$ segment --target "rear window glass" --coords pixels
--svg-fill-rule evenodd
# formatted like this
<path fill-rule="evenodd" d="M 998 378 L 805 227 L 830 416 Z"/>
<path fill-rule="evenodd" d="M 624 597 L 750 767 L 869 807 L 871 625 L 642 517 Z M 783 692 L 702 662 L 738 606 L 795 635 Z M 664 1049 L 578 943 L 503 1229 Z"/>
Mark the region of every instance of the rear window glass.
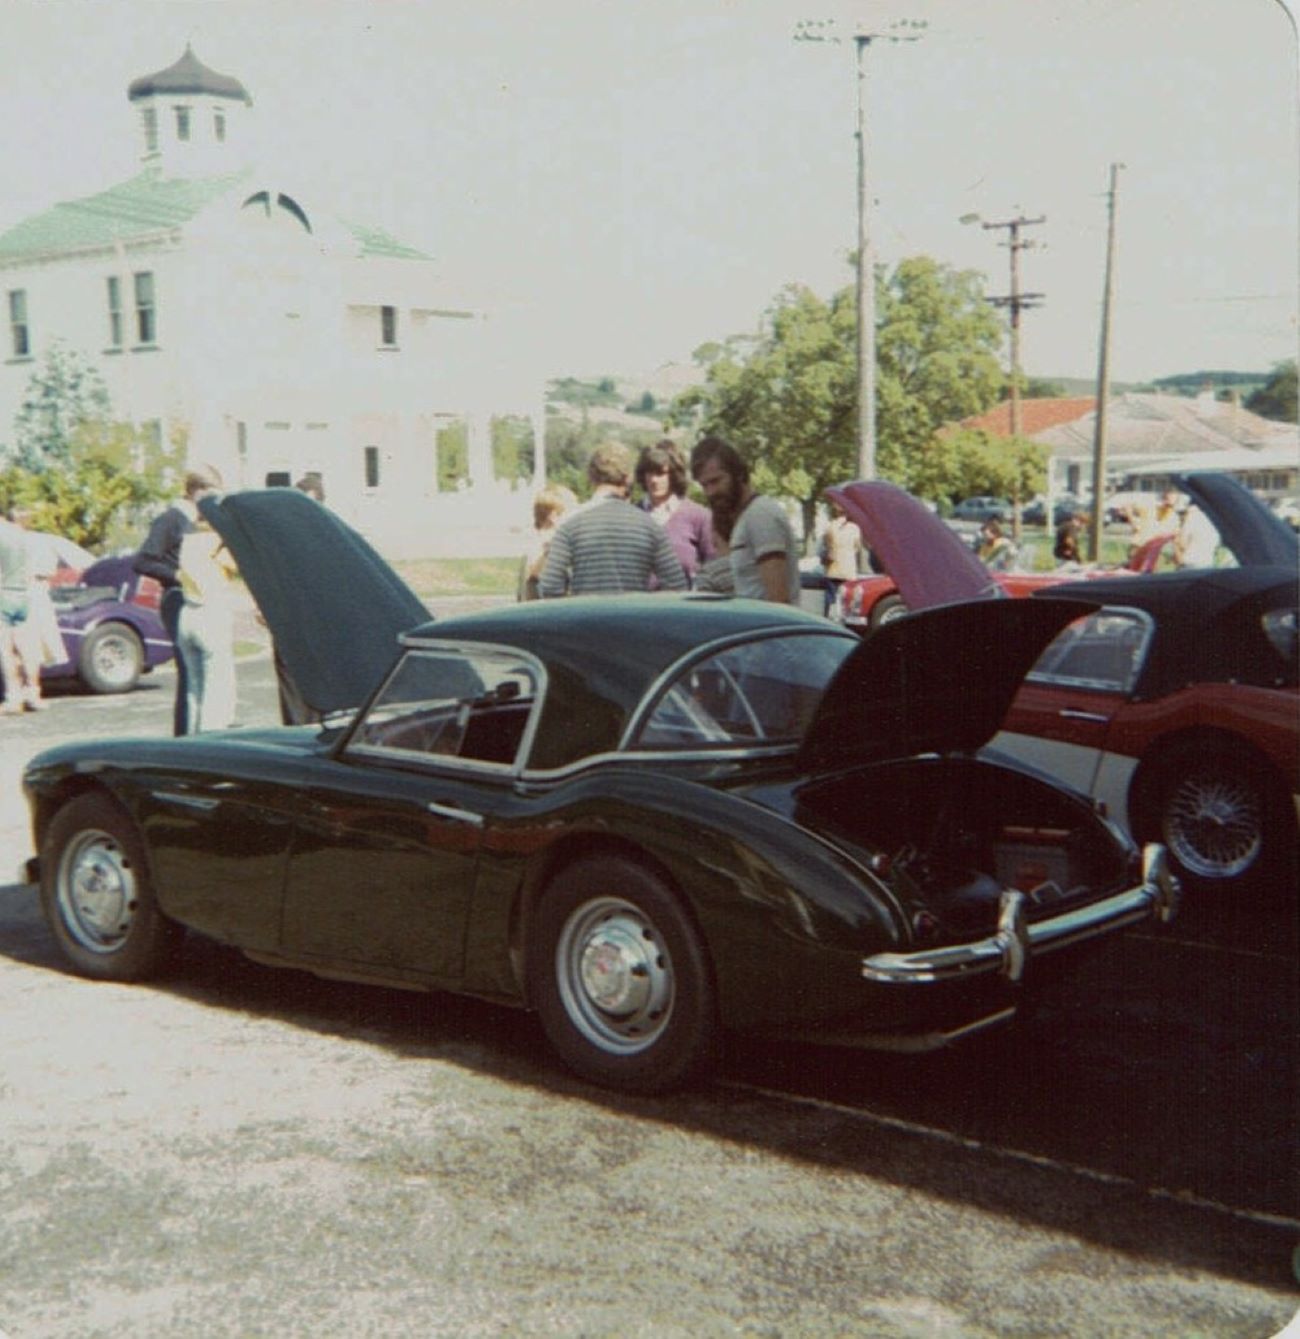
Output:
<path fill-rule="evenodd" d="M 841 663 L 859 643 L 854 639 L 835 636 L 774 637 L 735 646 L 695 663 L 663 692 L 632 743 L 634 747 L 659 750 L 794 742 L 802 738 L 826 688 Z"/>
<path fill-rule="evenodd" d="M 1140 612 L 1107 609 L 1071 623 L 1051 642 L 1028 675 L 1031 680 L 1124 693 L 1131 692 L 1146 653 L 1151 627 L 1150 619 Z"/>

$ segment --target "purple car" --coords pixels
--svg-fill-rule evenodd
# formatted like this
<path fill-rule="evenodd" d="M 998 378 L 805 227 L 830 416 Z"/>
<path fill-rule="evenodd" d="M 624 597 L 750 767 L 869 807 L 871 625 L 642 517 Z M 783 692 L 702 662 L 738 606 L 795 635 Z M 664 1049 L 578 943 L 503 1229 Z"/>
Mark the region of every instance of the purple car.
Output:
<path fill-rule="evenodd" d="M 42 670 L 45 681 L 77 678 L 94 693 L 124 693 L 134 688 L 142 674 L 173 658 L 174 648 L 158 613 L 159 588 L 154 579 L 134 573 L 130 555 L 100 559 L 85 569 L 75 583 L 53 584 L 50 590 L 67 658 Z"/>

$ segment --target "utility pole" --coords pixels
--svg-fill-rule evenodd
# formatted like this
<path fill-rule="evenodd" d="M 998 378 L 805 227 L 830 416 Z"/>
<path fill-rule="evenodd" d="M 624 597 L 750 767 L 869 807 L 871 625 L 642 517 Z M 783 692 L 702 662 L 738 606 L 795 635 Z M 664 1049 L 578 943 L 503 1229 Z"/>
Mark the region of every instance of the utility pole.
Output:
<path fill-rule="evenodd" d="M 1010 435 L 1014 439 L 1021 435 L 1020 354 L 1021 311 L 1041 305 L 1045 295 L 1041 293 L 1022 293 L 1020 285 L 1020 251 L 1035 245 L 1032 241 L 1022 239 L 1020 230 L 1046 222 L 1045 214 L 1031 219 L 1022 215 L 1006 220 L 986 221 L 975 215 L 967 214 L 960 221 L 964 223 L 979 221 L 984 230 L 1007 229 L 1008 235 L 1007 245 L 1010 255 L 1010 292 L 1006 295 L 988 297 L 992 306 L 1008 308 L 1009 312 L 1010 416 Z M 1014 532 L 1019 539 L 1020 521 L 1019 501 L 1017 497 L 1013 521 Z"/>
<path fill-rule="evenodd" d="M 1114 290 L 1114 263 L 1118 172 L 1125 165 L 1113 162 L 1110 167 L 1108 198 L 1108 228 L 1097 381 L 1093 462 L 1093 503 L 1090 530 L 1090 556 L 1094 562 L 1100 560 L 1105 508 L 1107 405 L 1109 382 L 1109 353 L 1111 326 L 1111 313 Z"/>
<path fill-rule="evenodd" d="M 879 38 L 893 43 L 917 41 L 927 24 L 925 20 L 898 20 L 879 31 L 858 30 L 853 37 L 856 53 L 857 234 L 856 281 L 857 478 L 874 479 L 876 471 L 876 378 L 874 262 L 870 230 L 871 195 L 869 171 L 869 129 L 867 75 L 867 54 L 871 43 Z M 833 32 L 835 20 L 802 20 L 797 23 L 793 40 L 839 45 L 840 39 Z"/>

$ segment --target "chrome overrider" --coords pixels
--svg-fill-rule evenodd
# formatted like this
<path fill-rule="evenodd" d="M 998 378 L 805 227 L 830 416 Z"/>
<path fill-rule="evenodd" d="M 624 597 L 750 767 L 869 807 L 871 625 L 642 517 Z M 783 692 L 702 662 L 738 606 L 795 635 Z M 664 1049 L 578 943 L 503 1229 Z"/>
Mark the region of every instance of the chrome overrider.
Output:
<path fill-rule="evenodd" d="M 874 954 L 863 961 L 862 974 L 869 981 L 887 983 L 930 983 L 995 972 L 1011 981 L 1020 981 L 1030 956 L 1059 949 L 1149 918 L 1167 924 L 1175 915 L 1181 895 L 1179 882 L 1170 870 L 1164 846 L 1150 842 L 1142 851 L 1142 883 L 1089 905 L 1031 924 L 1027 922 L 1025 894 L 1010 889 L 1002 891 L 997 931 L 991 936 L 968 943 L 911 952 Z"/>

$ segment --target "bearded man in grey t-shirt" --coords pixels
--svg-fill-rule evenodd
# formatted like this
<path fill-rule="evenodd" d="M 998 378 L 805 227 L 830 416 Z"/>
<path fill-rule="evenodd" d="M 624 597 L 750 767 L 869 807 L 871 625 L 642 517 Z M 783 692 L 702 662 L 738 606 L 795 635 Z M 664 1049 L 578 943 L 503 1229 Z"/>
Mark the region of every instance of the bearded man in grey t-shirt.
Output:
<path fill-rule="evenodd" d="M 800 604 L 800 583 L 797 542 L 785 511 L 775 499 L 756 493 L 750 484 L 748 467 L 734 447 L 720 437 L 709 436 L 702 439 L 694 448 L 691 459 L 692 474 L 704 492 L 714 515 L 718 533 L 729 536 L 731 565 L 736 595 L 781 603 Z"/>

